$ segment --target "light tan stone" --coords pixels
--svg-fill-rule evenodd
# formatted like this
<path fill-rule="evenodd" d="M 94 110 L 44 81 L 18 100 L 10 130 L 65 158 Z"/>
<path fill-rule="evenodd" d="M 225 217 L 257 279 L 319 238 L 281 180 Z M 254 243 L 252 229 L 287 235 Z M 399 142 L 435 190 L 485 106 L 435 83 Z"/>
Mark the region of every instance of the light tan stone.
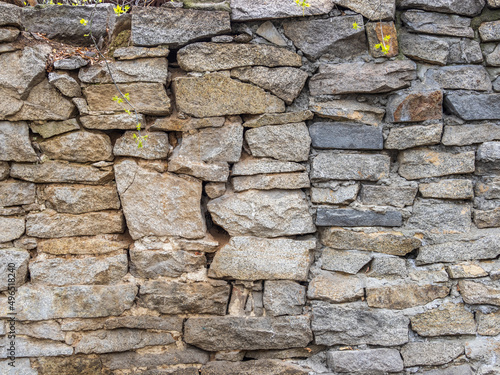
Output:
<path fill-rule="evenodd" d="M 49 239 L 41 239 L 37 240 L 37 251 L 54 255 L 65 255 L 69 254 L 76 255 L 82 255 L 86 254 L 93 255 L 97 255 L 110 253 L 128 249 L 130 242 L 125 236 L 113 234 L 105 234 L 92 237 L 68 237 Z"/>
<path fill-rule="evenodd" d="M 381 108 L 352 100 L 340 100 L 320 101 L 313 97 L 311 97 L 309 103 L 309 107 L 312 112 L 321 117 L 342 121 L 352 121 L 356 123 L 361 123 L 376 126 L 380 124 L 385 114 L 385 110 Z"/>
<path fill-rule="evenodd" d="M 269 174 L 234 177 L 232 180 L 234 191 L 238 192 L 253 189 L 263 190 L 280 189 L 294 189 L 309 188 L 310 186 L 309 177 L 307 173 L 284 173 L 280 174 Z"/>
<path fill-rule="evenodd" d="M 333 303 L 337 303 L 350 302 L 361 299 L 364 295 L 364 285 L 360 278 L 356 276 L 347 276 L 340 273 L 335 273 L 323 272 L 313 278 L 309 284 L 307 295 L 308 299 L 318 300 L 322 300 Z"/>
<path fill-rule="evenodd" d="M 465 309 L 464 305 L 462 304 L 447 303 L 439 307 L 414 316 L 410 317 L 412 329 L 422 336 L 442 336 L 451 335 L 474 334 L 476 333 L 476 326 L 473 314 Z"/>
<path fill-rule="evenodd" d="M 450 288 L 444 285 L 429 285 L 407 284 L 383 287 L 368 288 L 366 289 L 368 306 L 379 308 L 398 309 L 404 309 L 417 306 L 424 305 L 438 298 L 443 298 L 449 294 Z"/>

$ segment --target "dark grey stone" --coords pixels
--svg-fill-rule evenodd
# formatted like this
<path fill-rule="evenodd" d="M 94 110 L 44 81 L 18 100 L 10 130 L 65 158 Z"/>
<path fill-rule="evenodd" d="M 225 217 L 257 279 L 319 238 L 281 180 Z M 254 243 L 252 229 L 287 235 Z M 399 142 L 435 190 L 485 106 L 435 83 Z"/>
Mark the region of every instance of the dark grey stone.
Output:
<path fill-rule="evenodd" d="M 342 226 L 353 227 L 374 226 L 397 227 L 402 225 L 402 216 L 400 212 L 394 211 L 388 211 L 385 213 L 379 213 L 372 211 L 361 211 L 349 209 L 340 209 L 323 207 L 319 207 L 317 211 L 316 226 Z"/>
<path fill-rule="evenodd" d="M 445 13 L 457 14 L 467 16 L 474 16 L 480 14 L 485 5 L 485 0 L 397 0 L 397 6 L 405 9 L 414 8 Z"/>
<path fill-rule="evenodd" d="M 500 94 L 479 94 L 468 92 L 456 92 L 445 95 L 444 105 L 449 111 L 465 120 L 493 120 L 500 119 Z"/>
<path fill-rule="evenodd" d="M 309 126 L 309 131 L 312 141 L 312 146 L 321 149 L 352 149 L 375 150 L 383 149 L 383 142 L 382 127 L 378 127 L 340 123 L 319 122 Z"/>
<path fill-rule="evenodd" d="M 408 29 L 413 32 L 420 33 L 472 38 L 474 37 L 474 31 L 470 26 L 471 22 L 470 18 L 455 16 L 457 15 L 451 15 L 414 10 L 410 10 L 405 12 L 401 15 L 401 19 Z"/>
<path fill-rule="evenodd" d="M 454 90 L 459 89 L 466 90 L 487 91 L 491 90 L 492 85 L 487 71 L 483 66 L 471 65 L 460 65 L 456 66 L 448 66 L 435 69 L 429 69 L 426 73 L 425 78 L 436 82 L 442 89 L 452 89 Z"/>
<path fill-rule="evenodd" d="M 2 2 L 0 5 L 0 26 L 14 26 L 21 27 L 21 10 L 23 9 L 15 5 Z"/>

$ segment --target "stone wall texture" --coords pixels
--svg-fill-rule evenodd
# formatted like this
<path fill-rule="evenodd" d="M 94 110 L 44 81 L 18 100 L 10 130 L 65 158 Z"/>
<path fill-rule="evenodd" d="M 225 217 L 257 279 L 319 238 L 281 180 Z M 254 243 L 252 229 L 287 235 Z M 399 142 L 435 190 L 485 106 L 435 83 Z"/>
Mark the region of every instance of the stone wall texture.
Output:
<path fill-rule="evenodd" d="M 0 374 L 33 375 L 320 375 L 365 374 L 500 375 L 500 1 L 494 0 L 310 0 L 304 11 L 292 0 L 187 0 L 153 8 L 132 8 L 129 14 L 117 16 L 110 5 L 94 7 L 49 6 L 23 8 L 0 2 Z M 136 122 L 113 97 L 119 93 L 114 84 L 130 98 L 147 139 L 141 149 L 136 144 Z M 107 53 L 109 68 L 90 49 L 89 31 Z M 387 55 L 376 47 L 386 35 Z M 78 21 L 92 18 L 92 29 Z"/>

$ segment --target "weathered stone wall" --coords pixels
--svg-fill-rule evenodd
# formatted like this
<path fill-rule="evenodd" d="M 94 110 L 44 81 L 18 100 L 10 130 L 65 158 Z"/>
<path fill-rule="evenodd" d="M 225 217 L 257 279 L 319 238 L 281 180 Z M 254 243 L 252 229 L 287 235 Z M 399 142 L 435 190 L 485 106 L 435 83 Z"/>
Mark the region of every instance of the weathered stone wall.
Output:
<path fill-rule="evenodd" d="M 291 0 L 232 0 L 214 3 L 187 1 L 159 8 L 139 8 L 120 18 L 107 6 L 99 7 L 93 16 L 93 34 L 105 43 L 113 38 L 114 57 L 109 66 L 118 85 L 136 107 L 148 138 L 142 149 L 134 141 L 136 123 L 112 97 L 117 93 L 105 66 L 57 49 L 44 38 L 87 46 L 89 29 L 78 20 L 91 18 L 92 8 L 67 7 L 21 8 L 0 3 L 0 297 L 1 374 L 43 375 L 162 374 L 192 375 L 365 374 L 500 375 L 500 92 L 500 1 L 491 0 L 385 0 L 312 0 L 304 12 Z M 9 263 L 15 264 L 15 299 L 8 303 Z M 374 47 L 383 36 L 391 35 L 387 56 Z M 15 340 L 9 339 L 9 315 L 16 311 Z M 9 366 L 10 341 L 15 341 L 15 370 Z M 129 47 L 118 45 L 131 33 Z"/>

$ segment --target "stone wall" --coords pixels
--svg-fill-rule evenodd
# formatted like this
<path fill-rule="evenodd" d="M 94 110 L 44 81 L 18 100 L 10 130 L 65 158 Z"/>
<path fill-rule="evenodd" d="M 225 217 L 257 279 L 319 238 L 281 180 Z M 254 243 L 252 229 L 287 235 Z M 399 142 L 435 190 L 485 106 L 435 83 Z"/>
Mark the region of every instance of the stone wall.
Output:
<path fill-rule="evenodd" d="M 293 1 L 238 0 L 215 2 L 187 1 L 166 7 L 133 9 L 131 15 L 117 17 L 109 6 L 98 6 L 93 16 L 93 35 L 115 52 L 109 67 L 119 88 L 130 96 L 148 137 L 143 148 L 136 147 L 136 122 L 112 98 L 118 93 L 103 62 L 89 63 L 88 28 L 78 20 L 91 18 L 92 7 L 21 8 L 0 3 L 0 303 L 1 326 L 0 373 L 24 375 L 96 375 L 363 374 L 491 375 L 500 373 L 500 92 L 500 1 L 491 0 L 385 0 L 312 0 L 304 12 Z M 15 369 L 9 366 L 10 341 L 15 341 Z M 389 35 L 387 55 L 374 46 Z M 10 329 L 15 328 L 16 340 L 9 339 Z M 15 311 L 16 326 L 8 320 Z"/>

